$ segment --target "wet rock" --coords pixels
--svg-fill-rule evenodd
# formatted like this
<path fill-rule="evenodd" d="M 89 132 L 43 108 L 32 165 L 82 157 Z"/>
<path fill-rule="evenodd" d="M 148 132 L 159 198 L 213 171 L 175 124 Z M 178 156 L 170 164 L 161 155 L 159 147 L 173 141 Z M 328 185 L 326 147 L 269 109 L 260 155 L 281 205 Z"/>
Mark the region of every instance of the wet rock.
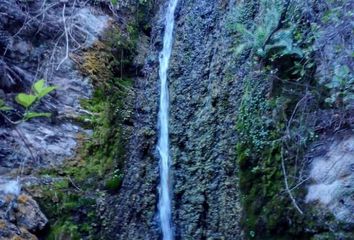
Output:
<path fill-rule="evenodd" d="M 173 221 L 176 239 L 235 239 L 241 232 L 239 225 L 240 211 L 237 172 L 235 157 L 236 134 L 234 129 L 239 93 L 238 95 L 239 83 L 229 78 L 232 55 L 229 50 L 231 40 L 225 28 L 225 23 L 229 8 L 219 6 L 219 1 L 180 1 L 176 11 L 176 32 L 169 73 L 170 95 L 171 108 L 170 114 L 173 208 Z M 156 151 L 157 133 L 157 114 L 159 94 L 158 59 L 164 27 L 164 17 L 167 1 L 164 1 L 153 23 L 149 50 L 141 78 L 136 79 L 135 87 L 137 94 L 134 122 L 134 130 L 125 171 L 125 175 L 119 195 L 109 199 L 107 206 L 115 206 L 107 209 L 107 239 L 159 239 L 160 233 L 157 213 L 158 191 L 158 155 Z"/>

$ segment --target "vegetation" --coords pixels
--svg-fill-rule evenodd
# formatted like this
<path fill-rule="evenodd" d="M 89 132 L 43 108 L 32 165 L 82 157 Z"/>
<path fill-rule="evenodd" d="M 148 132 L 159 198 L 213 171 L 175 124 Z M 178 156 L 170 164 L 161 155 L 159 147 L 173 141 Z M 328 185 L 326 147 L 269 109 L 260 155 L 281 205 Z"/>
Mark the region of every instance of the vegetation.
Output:
<path fill-rule="evenodd" d="M 96 42 L 92 47 L 72 57 L 79 67 L 80 71 L 91 79 L 94 89 L 92 99 L 81 99 L 81 105 L 88 113 L 76 119 L 83 127 L 92 130 L 92 135 L 79 135 L 79 141 L 80 145 L 75 158 L 67 160 L 64 166 L 59 168 L 41 170 L 41 175 L 50 175 L 55 178 L 63 179 L 43 187 L 41 195 L 38 199 L 44 211 L 50 220 L 51 226 L 47 235 L 48 239 L 100 239 L 100 230 L 102 222 L 97 223 L 97 202 L 104 194 L 116 192 L 120 188 L 123 176 L 123 170 L 125 158 L 125 147 L 130 135 L 132 106 L 134 96 L 131 77 L 135 75 L 135 70 L 133 66 L 133 59 L 136 54 L 135 50 L 141 21 L 132 21 L 123 28 L 113 24 L 100 41 Z"/>
<path fill-rule="evenodd" d="M 301 161 L 308 145 L 315 137 L 313 122 L 314 116 L 310 111 L 318 106 L 320 99 L 313 76 L 315 66 L 312 47 L 313 35 L 304 18 L 296 7 L 286 2 L 276 1 L 261 1 L 255 23 L 248 22 L 247 18 L 237 15 L 229 25 L 230 33 L 235 35 L 236 40 L 235 57 L 253 59 L 247 67 L 248 74 L 244 81 L 244 93 L 240 106 L 236 128 L 239 134 L 239 141 L 237 145 L 237 159 L 240 169 L 240 186 L 243 196 L 242 201 L 244 212 L 242 222 L 248 239 L 308 239 L 310 235 L 304 227 L 305 216 L 301 202 L 304 193 L 298 190 L 296 186 L 301 185 L 305 163 Z M 237 12 L 244 13 L 240 8 Z M 250 8 L 245 4 L 243 7 Z"/>
<path fill-rule="evenodd" d="M 334 74 L 329 83 L 325 84 L 326 88 L 330 91 L 330 95 L 325 100 L 329 105 L 340 109 L 345 109 L 352 108 L 351 104 L 354 99 L 354 76 L 350 72 L 350 68 L 346 65 L 341 66 L 335 66 L 334 70 Z"/>
<path fill-rule="evenodd" d="M 33 84 L 32 89 L 33 93 L 31 94 L 21 93 L 17 94 L 15 99 L 18 104 L 24 108 L 24 111 L 22 115 L 20 120 L 16 121 L 12 121 L 9 117 L 7 117 L 4 113 L 14 110 L 14 109 L 6 105 L 4 101 L 0 98 L 0 111 L 3 117 L 11 123 L 16 125 L 22 122 L 27 121 L 33 118 L 42 117 L 50 117 L 51 115 L 50 113 L 42 112 L 35 112 L 32 110 L 40 100 L 46 96 L 57 88 L 56 86 L 45 86 L 45 80 L 41 79 Z"/>

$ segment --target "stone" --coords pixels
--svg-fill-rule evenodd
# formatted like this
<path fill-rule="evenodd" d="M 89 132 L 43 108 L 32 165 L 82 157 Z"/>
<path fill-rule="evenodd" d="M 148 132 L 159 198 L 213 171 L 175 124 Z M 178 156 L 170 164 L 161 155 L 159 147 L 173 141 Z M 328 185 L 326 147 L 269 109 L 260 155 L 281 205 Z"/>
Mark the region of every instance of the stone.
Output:
<path fill-rule="evenodd" d="M 347 223 L 354 223 L 354 214 L 353 216 L 354 208 L 354 172 L 351 170 L 354 163 L 354 136 L 349 135 L 341 139 L 337 139 L 330 143 L 326 153 L 313 159 L 309 176 L 313 182 L 308 188 L 308 192 L 305 201 L 308 202 L 318 202 L 321 208 L 324 208 L 331 212 L 338 220 Z"/>
<path fill-rule="evenodd" d="M 48 222 L 47 218 L 41 211 L 38 205 L 34 199 L 30 196 L 23 193 L 19 195 L 15 195 L 10 193 L 5 194 L 3 191 L 0 195 L 0 239 L 15 239 L 32 240 L 36 240 L 37 238 L 33 233 L 37 232 L 44 229 Z"/>
<path fill-rule="evenodd" d="M 31 197 L 30 196 L 25 194 L 18 195 L 15 214 L 16 221 L 18 226 L 22 227 L 32 232 L 35 232 L 41 230 L 47 225 L 48 221 L 46 217 L 41 211 L 36 201 Z"/>

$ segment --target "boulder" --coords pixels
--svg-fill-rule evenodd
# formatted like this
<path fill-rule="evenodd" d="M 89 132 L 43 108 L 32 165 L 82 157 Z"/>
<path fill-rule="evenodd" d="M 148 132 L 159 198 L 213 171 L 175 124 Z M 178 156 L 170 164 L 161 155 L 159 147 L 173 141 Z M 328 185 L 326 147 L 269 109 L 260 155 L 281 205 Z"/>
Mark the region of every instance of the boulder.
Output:
<path fill-rule="evenodd" d="M 28 195 L 23 193 L 19 195 L 9 194 L 3 193 L 5 192 L 0 192 L 0 239 L 28 239 L 32 240 L 38 238 L 32 234 L 41 230 L 47 225 L 48 221 L 46 217 L 41 211 L 36 201 L 32 197 Z"/>

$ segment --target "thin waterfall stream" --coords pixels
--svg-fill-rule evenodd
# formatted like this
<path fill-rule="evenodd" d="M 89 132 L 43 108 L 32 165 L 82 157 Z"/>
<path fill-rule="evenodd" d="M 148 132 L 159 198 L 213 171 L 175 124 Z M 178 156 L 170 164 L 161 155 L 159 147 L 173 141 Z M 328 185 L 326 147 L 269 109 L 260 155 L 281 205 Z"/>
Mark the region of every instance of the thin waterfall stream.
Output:
<path fill-rule="evenodd" d="M 159 59 L 160 96 L 158 120 L 159 124 L 159 136 L 157 149 L 158 149 L 160 157 L 159 167 L 160 173 L 159 198 L 158 208 L 161 227 L 163 236 L 163 240 L 173 240 L 173 236 L 171 214 L 171 193 L 169 181 L 170 169 L 169 142 L 169 92 L 167 80 L 167 74 L 172 50 L 173 40 L 174 18 L 174 14 L 178 0 L 169 0 L 168 8 L 165 17 L 165 29 L 163 41 L 163 48 L 160 54 Z"/>

